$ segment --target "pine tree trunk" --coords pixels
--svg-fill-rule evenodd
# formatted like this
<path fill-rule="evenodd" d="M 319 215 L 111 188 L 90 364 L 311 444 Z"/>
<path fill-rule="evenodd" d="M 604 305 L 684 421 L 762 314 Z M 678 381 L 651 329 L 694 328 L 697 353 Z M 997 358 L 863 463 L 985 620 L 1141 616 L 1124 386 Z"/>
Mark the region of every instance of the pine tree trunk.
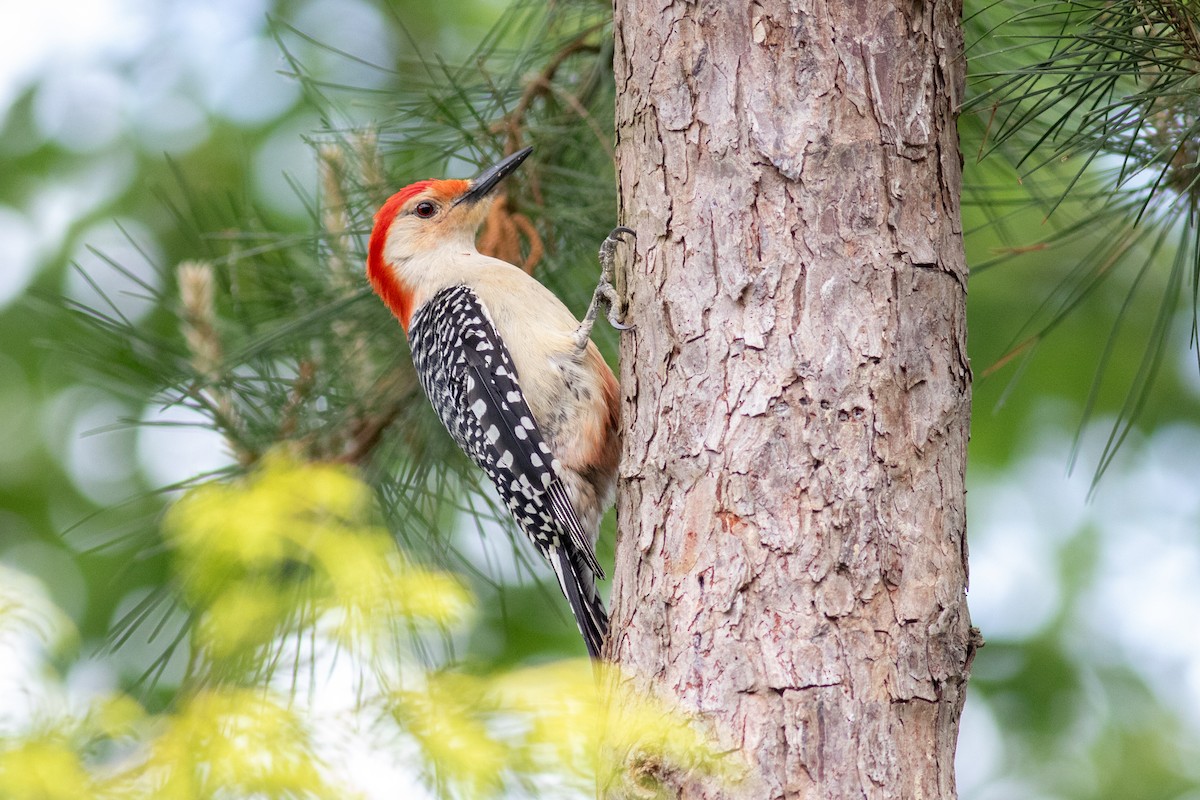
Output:
<path fill-rule="evenodd" d="M 637 255 L 628 275 L 633 332 L 623 335 L 621 376 L 625 425 L 611 654 L 622 666 L 707 720 L 722 746 L 740 749 L 752 766 L 746 783 L 722 789 L 685 773 L 659 776 L 684 798 L 953 798 L 956 735 L 973 648 L 966 605 L 965 466 L 971 377 L 965 349 L 965 282 L 959 206 L 961 165 L 954 122 L 964 75 L 959 3 L 942 0 L 831 2 L 816 0 L 669 3 L 617 0 L 615 21 L 619 182 L 624 221 L 638 230 Z"/>

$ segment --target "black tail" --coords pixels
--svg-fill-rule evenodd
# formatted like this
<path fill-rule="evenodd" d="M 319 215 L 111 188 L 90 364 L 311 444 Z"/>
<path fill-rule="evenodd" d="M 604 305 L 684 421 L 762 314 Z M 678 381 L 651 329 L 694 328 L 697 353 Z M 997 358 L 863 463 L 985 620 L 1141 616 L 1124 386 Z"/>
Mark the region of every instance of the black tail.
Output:
<path fill-rule="evenodd" d="M 550 562 L 556 573 L 562 591 L 568 601 L 591 658 L 599 659 L 603 643 L 608 630 L 608 617 L 598 593 L 593 573 L 581 558 L 572 558 L 565 548 L 552 548 L 548 554 Z"/>

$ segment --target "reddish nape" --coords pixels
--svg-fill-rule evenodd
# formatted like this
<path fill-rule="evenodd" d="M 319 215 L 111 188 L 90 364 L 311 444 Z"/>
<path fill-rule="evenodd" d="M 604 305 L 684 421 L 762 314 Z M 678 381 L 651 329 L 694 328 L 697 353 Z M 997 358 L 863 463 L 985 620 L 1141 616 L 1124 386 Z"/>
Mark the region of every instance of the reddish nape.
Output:
<path fill-rule="evenodd" d="M 400 322 L 407 333 L 412 312 L 412 292 L 399 281 L 384 262 L 384 248 L 389 230 L 399 211 L 409 200 L 429 189 L 440 199 L 444 201 L 454 198 L 469 188 L 469 182 L 462 180 L 424 180 L 412 184 L 402 189 L 387 200 L 375 215 L 373 229 L 368 246 L 367 274 L 372 287 Z"/>

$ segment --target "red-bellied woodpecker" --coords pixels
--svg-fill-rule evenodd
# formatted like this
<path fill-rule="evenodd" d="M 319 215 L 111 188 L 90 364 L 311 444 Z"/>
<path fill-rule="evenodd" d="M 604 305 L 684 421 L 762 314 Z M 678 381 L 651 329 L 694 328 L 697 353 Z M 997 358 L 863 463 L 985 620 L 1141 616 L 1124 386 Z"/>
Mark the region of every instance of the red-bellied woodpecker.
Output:
<path fill-rule="evenodd" d="M 613 499 L 620 446 L 618 384 L 589 336 L 600 301 L 608 301 L 610 322 L 622 328 L 615 318 L 616 296 L 610 282 L 616 237 L 630 230 L 617 228 L 601 248 L 603 275 L 585 319 L 581 324 L 556 296 L 517 266 L 480 254 L 474 245 L 477 230 L 489 211 L 490 192 L 530 154 L 530 147 L 508 157 L 471 180 L 425 180 L 406 187 L 387 200 L 376 215 L 368 250 L 367 273 L 373 288 L 399 320 L 408 335 L 415 368 L 427 396 L 455 442 L 489 476 L 517 523 L 553 567 L 592 657 L 598 657 L 609 622 L 595 585 L 595 576 L 604 577 L 593 550 L 602 515 Z"/>

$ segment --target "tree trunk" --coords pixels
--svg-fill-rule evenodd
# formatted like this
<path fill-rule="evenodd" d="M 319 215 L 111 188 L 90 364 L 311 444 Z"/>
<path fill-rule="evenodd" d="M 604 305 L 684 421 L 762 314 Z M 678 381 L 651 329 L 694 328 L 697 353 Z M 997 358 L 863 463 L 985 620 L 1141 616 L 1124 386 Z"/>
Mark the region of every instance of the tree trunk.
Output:
<path fill-rule="evenodd" d="M 638 230 L 637 253 L 628 276 L 633 332 L 623 336 L 621 377 L 626 438 L 622 467 L 611 654 L 618 663 L 706 720 L 720 745 L 741 750 L 751 767 L 746 782 L 722 788 L 685 773 L 659 775 L 680 797 L 815 798 L 953 798 L 956 734 L 973 647 L 966 604 L 965 467 L 971 375 L 965 348 L 965 270 L 959 210 L 961 164 L 954 122 L 964 75 L 959 3 L 936 0 L 668 2 L 617 0 L 615 21 L 619 184 L 625 222 Z"/>

